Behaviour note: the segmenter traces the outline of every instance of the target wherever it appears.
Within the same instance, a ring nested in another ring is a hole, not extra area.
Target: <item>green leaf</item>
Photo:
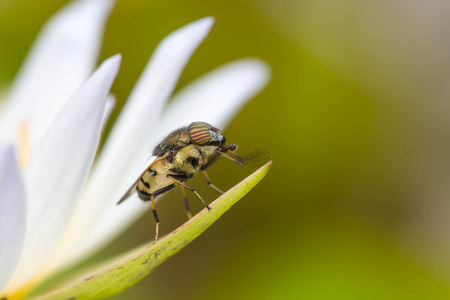
[[[252,189],[267,173],[273,162],[270,161],[221,196],[210,204],[211,210],[204,209],[177,229],[154,244],[134,252],[132,255],[128,254],[126,258],[115,264],[105,269],[90,276],[79,277],[71,282],[56,290],[38,297],[39,300],[62,299],[99,299],[108,297],[121,292],[126,289],[132,286],[142,279],[168,258],[179,251],[197,237],[210,226],[233,205]]]

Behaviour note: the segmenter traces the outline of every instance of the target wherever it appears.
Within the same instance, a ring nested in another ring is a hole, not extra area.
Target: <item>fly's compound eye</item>
[[[202,146],[210,144],[212,139],[212,136],[210,128],[207,123],[199,122],[195,122],[190,124],[188,130],[189,132],[189,136],[192,142],[198,145]]]

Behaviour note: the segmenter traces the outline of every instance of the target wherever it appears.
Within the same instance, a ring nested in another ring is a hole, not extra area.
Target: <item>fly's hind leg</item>
[[[168,174],[167,177],[171,179],[176,183],[181,186],[186,188],[192,191],[202,202],[208,210],[208,211],[212,209],[211,208],[201,196],[200,196],[196,190],[185,183],[175,178],[172,175]]]
[[[158,237],[159,229],[159,219],[157,214],[155,205],[154,200],[155,197],[168,191],[175,187],[175,183],[164,187],[156,191],[151,194],[145,193],[143,198],[140,198],[146,201],[150,200],[151,201],[153,214],[156,224],[156,231],[154,243],[156,243]],[[141,195],[144,192],[140,191]]]
[[[224,192],[211,183],[211,182],[207,173],[205,170],[202,170],[202,172],[204,175],[208,185],[215,190],[221,194],[225,193]]]
[[[159,229],[159,219],[157,214],[155,205],[154,200],[154,196],[151,196],[151,201],[153,214],[156,224],[156,229],[154,243],[156,243],[158,237]]]
[[[188,219],[191,219],[192,217],[192,216],[189,205],[188,200],[184,186],[181,186],[181,189],[185,205],[185,208]]]

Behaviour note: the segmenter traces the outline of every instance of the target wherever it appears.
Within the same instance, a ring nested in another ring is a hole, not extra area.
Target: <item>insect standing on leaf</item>
[[[220,134],[220,129],[204,122],[193,122],[189,126],[180,128],[171,133],[159,144],[155,148],[152,153],[156,158],[129,189],[117,204],[123,203],[135,190],[142,201],[151,201],[153,213],[156,224],[156,228],[155,243],[158,237],[159,221],[154,202],[155,197],[164,193],[175,187],[180,186],[182,190],[186,211],[188,218],[192,217],[188,203],[185,188],[189,189],[201,200],[208,210],[212,209],[208,205],[195,189],[184,183],[189,179],[193,177],[200,171],[203,173],[209,186],[222,194],[223,192],[211,183],[206,170],[218,157],[223,156],[228,158],[242,166],[246,166],[248,161],[260,156],[258,152],[250,155],[249,160],[238,155],[234,152],[237,147],[235,144],[226,145],[226,138]]]

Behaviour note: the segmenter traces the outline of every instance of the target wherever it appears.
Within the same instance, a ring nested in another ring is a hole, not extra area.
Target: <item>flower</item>
[[[128,201],[119,207],[115,204],[122,194],[149,163],[148,150],[174,128],[199,120],[224,127],[242,106],[267,83],[269,75],[268,67],[257,59],[245,59],[227,64],[198,79],[171,97],[180,74],[194,51],[207,35],[214,21],[210,16],[189,24],[166,37],[156,49],[129,97],[106,142],[93,164],[99,142],[102,127],[113,105],[113,97],[107,95],[120,66],[120,54],[109,58],[88,78],[94,67],[102,30],[112,2],[108,0],[79,0],[70,4],[50,20],[42,31],[12,87],[0,114],[0,242],[0,297],[10,295],[21,296],[50,275],[84,258],[104,246],[125,229],[149,207],[138,201]]]

